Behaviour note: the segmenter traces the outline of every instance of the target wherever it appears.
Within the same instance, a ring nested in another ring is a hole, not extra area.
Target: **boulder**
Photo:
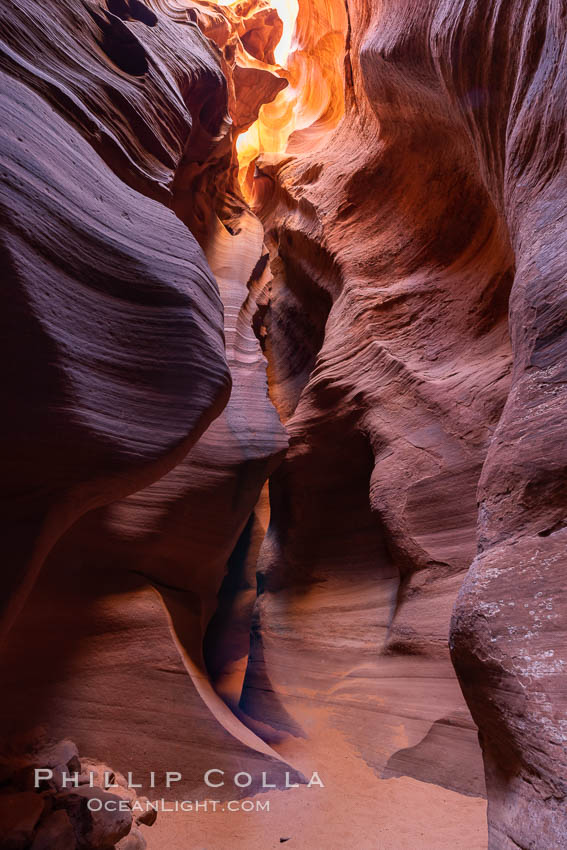
[[[41,821],[31,846],[31,850],[75,850],[77,843],[75,833],[67,812],[62,808],[53,812]]]
[[[21,793],[10,793],[0,795],[0,833],[2,850],[24,850],[29,844],[32,839],[34,831],[45,809],[45,802],[41,796],[32,792],[23,792]]]
[[[119,842],[116,846],[116,850],[144,850],[147,846],[146,840],[142,834],[141,830],[134,826],[128,835]]]
[[[81,786],[61,793],[56,796],[56,806],[65,810],[74,829],[78,847],[82,850],[106,850],[128,834],[132,824],[132,813],[127,802],[116,795],[95,787]]]
[[[154,808],[148,807],[149,800],[145,797],[138,797],[133,808],[134,819],[137,824],[143,824],[147,826],[152,826],[155,822],[157,818],[157,812]]]

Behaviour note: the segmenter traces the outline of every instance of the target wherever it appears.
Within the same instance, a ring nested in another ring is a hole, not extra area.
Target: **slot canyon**
[[[0,850],[268,850],[285,843],[292,850],[567,850],[567,11],[563,0],[175,0],[1,0],[3,303],[0,340],[4,391],[2,485]],[[135,803],[157,797],[171,806],[156,815]],[[127,806],[90,807],[95,795]],[[216,799],[214,811],[194,803]]]

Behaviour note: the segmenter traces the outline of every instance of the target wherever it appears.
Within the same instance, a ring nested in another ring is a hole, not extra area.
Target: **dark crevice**
[[[119,17],[110,12],[106,13],[104,17],[89,9],[91,15],[101,30],[100,46],[115,65],[123,71],[134,76],[143,76],[149,68],[146,52],[142,44]]]

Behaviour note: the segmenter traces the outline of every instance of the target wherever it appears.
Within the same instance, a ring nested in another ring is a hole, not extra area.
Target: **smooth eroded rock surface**
[[[155,95],[173,101],[168,120],[152,123],[146,108],[151,94],[139,95],[138,115],[124,98],[136,99],[137,81],[121,74],[98,45],[99,32],[90,13],[99,6],[69,3],[57,4],[50,14],[43,4],[10,3],[7,14],[2,83],[3,127],[2,247],[5,265],[2,356],[7,414],[4,421],[5,553],[8,566],[2,589],[6,628],[17,615],[53,542],[82,512],[135,490],[162,474],[179,460],[226,403],[230,382],[222,341],[222,308],[214,278],[195,239],[170,210],[149,197],[172,172],[176,160],[161,151],[159,136],[176,141],[178,159],[191,129],[191,112],[181,95],[193,82],[187,70],[175,91],[166,66],[149,73]],[[200,36],[196,35],[195,77],[207,55],[223,98],[222,76]],[[157,176],[156,154],[168,160]],[[76,10],[84,26],[72,16]]]
[[[94,789],[61,790],[64,768],[93,769],[105,794],[104,766],[157,778],[157,794],[203,797],[205,770],[224,769],[228,782],[214,791],[222,801],[260,794],[262,772],[275,784],[271,815],[194,817],[192,840],[205,846],[259,848],[284,843],[299,847],[485,850],[484,795],[488,798],[489,850],[556,850],[566,842],[565,542],[567,459],[566,440],[565,15],[559,0],[298,1],[245,0],[229,6],[181,0],[64,0],[56,4],[9,0],[2,44],[2,249],[6,268],[0,357],[4,370],[4,579],[1,596],[10,639],[0,658],[4,689],[0,717],[16,743],[41,724],[60,742],[49,751],[16,746],[0,764],[1,804],[13,791],[28,818],[15,842],[70,841],[66,814],[80,846],[186,850],[186,822],[174,817],[143,832],[122,774],[114,797],[128,805],[124,820],[85,821],[85,799]],[[28,782],[38,758],[54,772],[42,792],[66,807],[42,813]],[[240,789],[230,779],[241,769],[254,776]],[[314,769],[325,779],[320,791],[306,785]],[[175,788],[165,786],[167,769],[183,773]]]

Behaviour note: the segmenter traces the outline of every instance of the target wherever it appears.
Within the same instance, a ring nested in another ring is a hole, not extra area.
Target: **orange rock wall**
[[[227,5],[166,0],[67,0],[54,4],[8,0],[2,56],[3,242],[7,273],[2,340],[7,415],[4,424],[4,629],[12,628],[0,661],[5,692],[0,711],[7,732],[29,736],[38,725],[77,742],[80,753],[138,773],[190,764],[178,793],[199,794],[205,768],[264,770],[308,771],[322,765],[336,784],[317,809],[326,838],[373,850],[377,832],[341,813],[336,794],[355,811],[363,777],[373,804],[397,788],[422,802],[447,788],[457,812],[474,811],[487,788],[490,850],[561,848],[565,831],[565,438],[565,17],[557,0],[312,2],[300,0],[288,57],[276,49],[285,26],[265,0]],[[462,839],[457,813],[454,832],[439,841],[441,850]]]
[[[563,201],[565,174],[563,59],[565,24],[559,4],[511,3],[376,2],[370,6],[350,0],[345,61],[345,119],[312,150],[279,156],[259,160],[255,208],[266,228],[274,275],[264,317],[271,395],[291,434],[288,455],[271,480],[272,521],[261,555],[263,592],[256,605],[261,637],[250,667],[247,701],[253,711],[255,689],[267,678],[296,722],[307,723],[309,699],[323,704],[334,725],[346,729],[366,761],[384,776],[407,774],[477,794],[482,785],[472,729],[449,659],[448,638],[465,697],[480,730],[489,799],[489,847],[561,847],[564,830],[564,637],[561,578],[564,562],[565,483],[564,406],[565,339]]]

